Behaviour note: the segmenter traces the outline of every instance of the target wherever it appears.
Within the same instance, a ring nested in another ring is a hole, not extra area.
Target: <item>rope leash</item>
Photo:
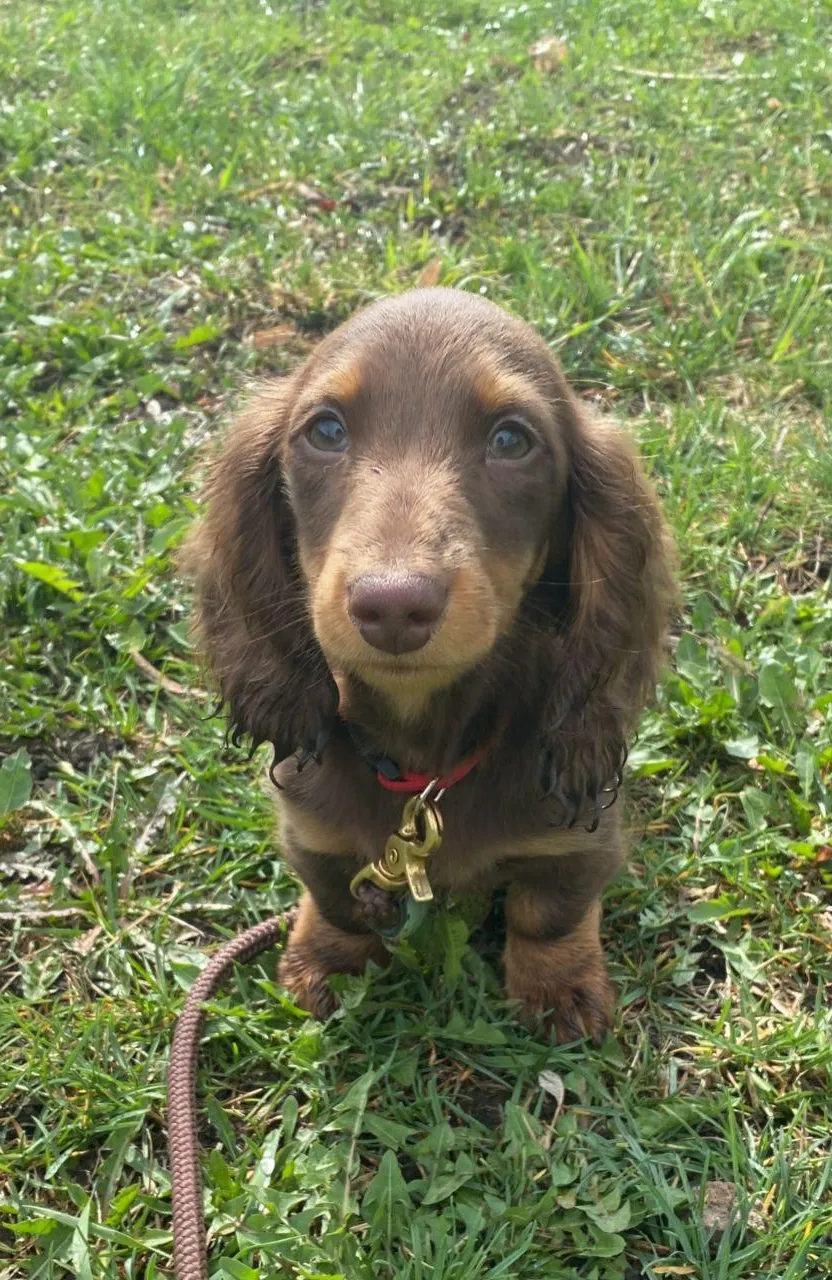
[[[288,937],[295,915],[291,910],[255,926],[227,942],[213,955],[191,989],[175,1028],[168,1069],[168,1140],[171,1181],[174,1273],[176,1280],[208,1280],[207,1252],[196,1106],[196,1073],[198,1044],[205,1013],[204,1004],[213,997],[235,962],[245,962]],[[357,872],[350,885],[351,894],[363,905],[368,924],[390,947],[418,928],[434,895],[425,869],[428,859],[442,844],[442,819],[436,806],[447,789],[469,774],[488,750],[488,745],[465,760],[445,778],[407,772],[393,781],[378,772],[379,781],[388,789],[409,792],[411,797],[405,804],[398,830],[389,837],[383,855]],[[367,892],[401,900],[397,921],[383,925],[363,900]]]
[[[235,962],[246,962],[288,937],[293,921],[293,912],[289,911],[254,926],[223,945],[211,958],[191,989],[175,1028],[168,1070],[168,1135],[172,1188],[173,1252],[175,1280],[207,1280],[208,1271],[196,1107],[196,1072],[198,1044],[205,1013],[204,1004],[214,996]]]

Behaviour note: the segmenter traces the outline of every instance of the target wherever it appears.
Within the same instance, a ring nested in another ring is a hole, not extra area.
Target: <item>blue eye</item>
[[[528,431],[519,424],[511,422],[502,422],[492,432],[487,445],[487,456],[495,460],[518,460],[526,456],[531,450],[533,446],[533,441]]]
[[[317,450],[333,453],[342,453],[348,448],[348,434],[345,426],[338,418],[325,414],[313,421],[307,429],[306,434],[309,443]]]

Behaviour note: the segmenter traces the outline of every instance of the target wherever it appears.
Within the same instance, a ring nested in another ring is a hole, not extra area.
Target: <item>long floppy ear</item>
[[[562,620],[555,659],[556,669],[543,724],[546,789],[560,798],[573,820],[588,801],[597,811],[615,800],[627,749],[627,740],[645,703],[652,697],[663,655],[669,612],[675,598],[670,539],[655,495],[630,441],[610,423],[589,420],[569,390],[558,408],[569,453],[568,503],[570,528],[567,560],[568,604]]]
[[[203,494],[206,512],[186,543],[180,564],[196,586],[196,637],[227,705],[233,742],[249,734],[253,747],[266,740],[275,746],[275,762],[297,751],[316,752],[337,709],[337,690],[312,629],[306,606],[306,588],[297,563],[295,527],[280,463],[279,447],[291,400],[293,380],[266,385],[236,420],[221,451],[214,459]]]

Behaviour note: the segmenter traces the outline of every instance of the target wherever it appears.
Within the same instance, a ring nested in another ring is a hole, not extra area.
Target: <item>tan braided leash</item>
[[[175,1280],[207,1280],[208,1272],[196,1108],[196,1071],[198,1043],[205,1013],[204,1004],[213,997],[235,961],[245,962],[289,936],[294,912],[286,912],[250,928],[221,947],[211,958],[191,989],[175,1029],[168,1070],[168,1134],[172,1187],[173,1247]]]

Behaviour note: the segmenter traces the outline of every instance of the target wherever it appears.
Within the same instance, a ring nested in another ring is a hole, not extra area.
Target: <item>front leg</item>
[[[535,1018],[542,1016],[549,1032],[562,1044],[588,1035],[597,1044],[602,1042],[610,1023],[613,1006],[613,989],[609,980],[599,935],[601,911],[599,893],[618,861],[587,853],[517,860],[514,864],[506,904],[507,934],[504,961],[508,996],[521,1002],[523,1014]]]
[[[328,977],[337,973],[362,973],[370,959],[382,967],[389,961],[389,954],[377,934],[368,927],[366,911],[350,894],[349,883],[358,866],[354,859],[328,854],[318,854],[295,848],[289,853],[289,860],[306,886],[286,949],[279,965],[278,977],[300,1006],[322,1020],[337,1008],[337,1001],[329,987]]]

